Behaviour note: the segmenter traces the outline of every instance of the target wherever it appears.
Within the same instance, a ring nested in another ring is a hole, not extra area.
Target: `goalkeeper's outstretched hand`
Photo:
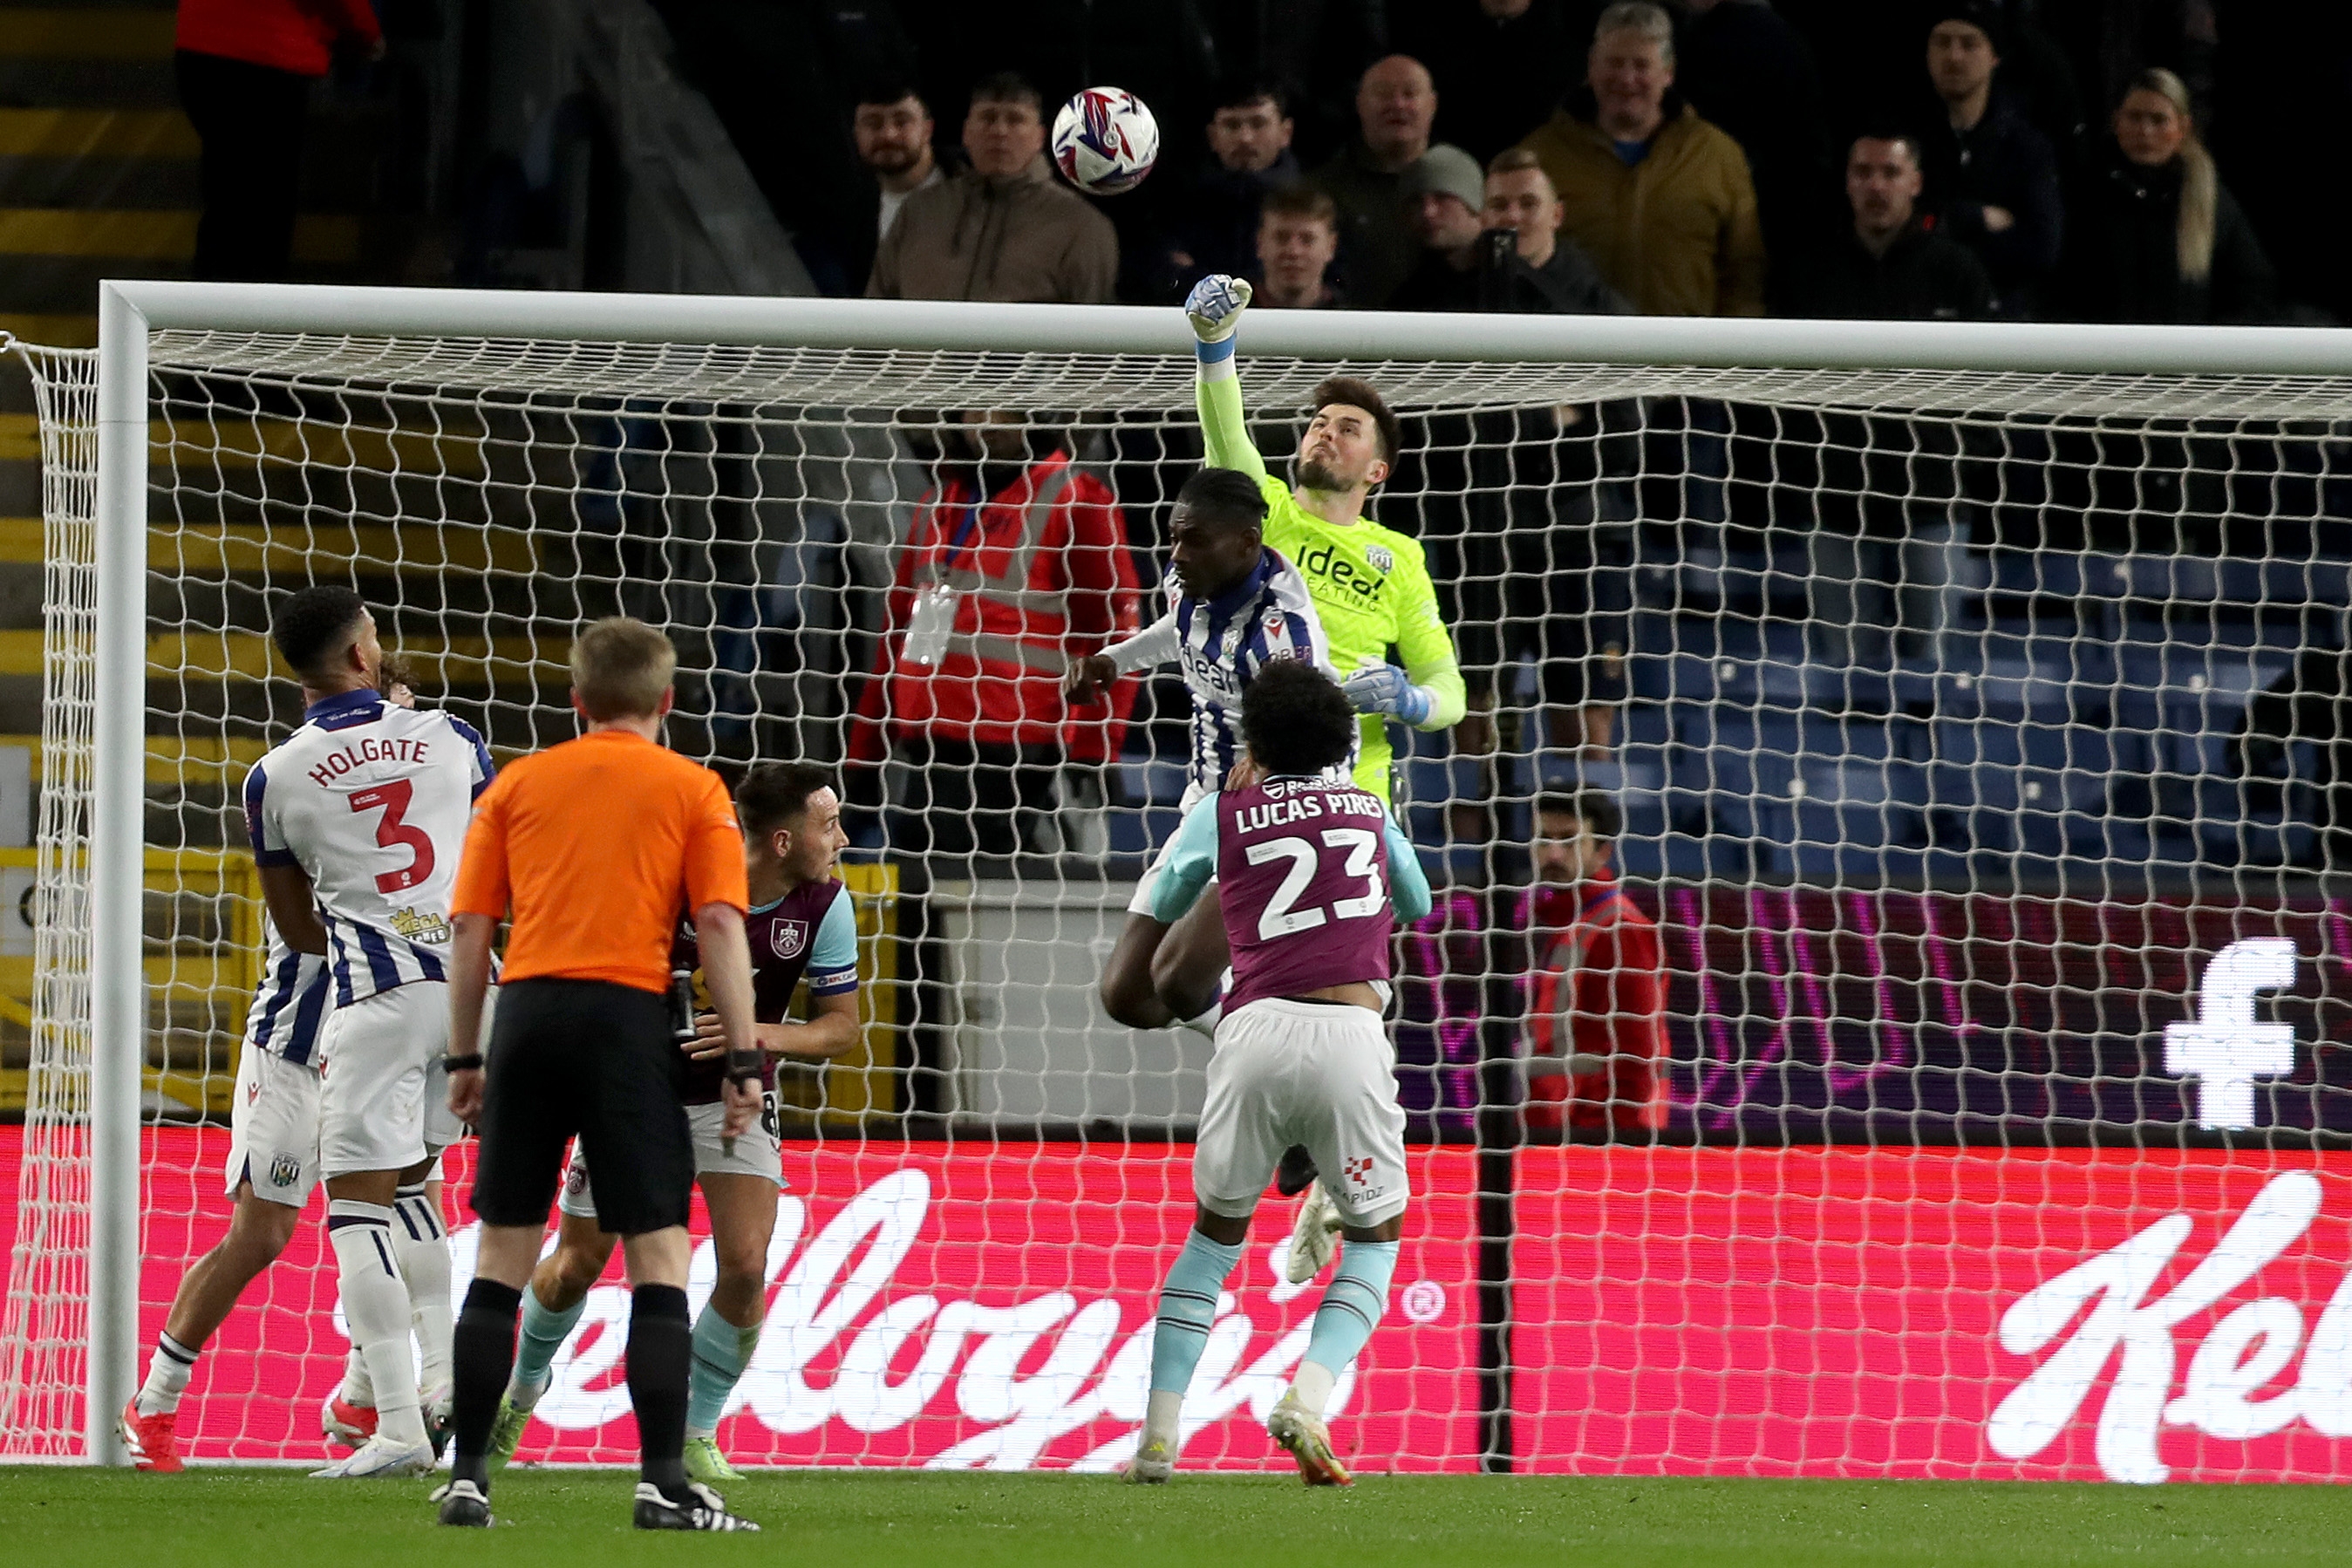
[[[1220,343],[1231,339],[1237,330],[1239,320],[1254,296],[1248,281],[1226,275],[1212,274],[1196,284],[1186,300],[1185,311],[1198,339],[1203,343]]]
[[[1369,660],[1341,682],[1342,690],[1357,712],[1381,714],[1416,727],[1425,722],[1433,710],[1434,699],[1430,691],[1413,683],[1404,670],[1391,665]]]

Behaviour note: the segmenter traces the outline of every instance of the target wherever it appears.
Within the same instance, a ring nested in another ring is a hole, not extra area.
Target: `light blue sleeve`
[[[1213,793],[1196,804],[1169,843],[1160,865],[1152,896],[1152,919],[1171,926],[1187,912],[1216,873],[1218,859],[1218,807],[1221,796]]]
[[[814,995],[832,995],[851,992],[856,989],[858,955],[855,915],[850,894],[845,890],[836,896],[819,924],[803,979]]]
[[[1414,847],[1391,818],[1382,823],[1391,897],[1399,923],[1407,925],[1426,916],[1434,903],[1429,883]]]

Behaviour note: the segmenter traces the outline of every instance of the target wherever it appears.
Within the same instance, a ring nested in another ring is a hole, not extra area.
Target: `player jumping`
[[[1376,795],[1324,775],[1346,759],[1354,724],[1349,702],[1328,677],[1306,664],[1276,663],[1261,671],[1241,704],[1248,764],[1186,817],[1169,846],[1154,914],[1174,922],[1213,878],[1233,947],[1234,986],[1217,1034],[1192,1162],[1197,1219],[1160,1294],[1145,1426],[1125,1479],[1148,1483],[1169,1479],[1181,1445],[1181,1411],[1226,1282],[1242,1258],[1252,1214],[1286,1147],[1302,1143],[1321,1170],[1341,1173],[1331,1193],[1348,1246],[1315,1316],[1311,1339],[1291,1384],[1268,1417],[1268,1433],[1295,1457],[1307,1485],[1349,1485],[1350,1478],[1333,1452],[1322,1414],[1337,1378],[1355,1360],[1385,1310],[1409,1192],[1391,1047],[1382,1026],[1395,922],[1418,919],[1431,909],[1430,888],[1412,851]]]
[[[1291,484],[1272,475],[1250,439],[1236,371],[1236,331],[1252,292],[1242,279],[1213,274],[1194,287],[1184,307],[1196,336],[1196,403],[1210,462],[1240,470],[1257,480],[1269,503],[1264,539],[1302,571],[1313,596],[1349,700],[1362,718],[1355,782],[1387,803],[1391,799],[1389,719],[1431,732],[1460,721],[1466,707],[1465,689],[1419,542],[1365,516],[1368,497],[1392,471],[1402,446],[1399,424],[1370,384],[1353,377],[1328,377],[1310,393],[1313,414],[1297,450]],[[1208,1007],[1229,947],[1212,900],[1160,945],[1153,972],[1160,993],[1183,1016]],[[1311,1278],[1332,1255],[1332,1214],[1325,1191],[1295,1154],[1284,1163],[1280,1188],[1285,1194],[1308,1188],[1295,1227],[1289,1270],[1295,1283]],[[1393,647],[1403,665],[1387,662]]]
[[[698,1183],[709,1211],[719,1275],[710,1297],[694,1325],[684,1462],[689,1479],[707,1484],[740,1479],[716,1445],[715,1429],[758,1343],[766,1311],[766,1261],[783,1181],[773,1080],[773,1059],[825,1060],[845,1054],[859,1039],[856,940],[852,902],[833,872],[847,839],[840,826],[841,804],[824,769],[798,763],[762,764],[751,770],[736,794],[752,907],[745,923],[752,958],[757,1041],[770,1058],[759,1126],[730,1150],[720,1132],[719,1071],[724,1042],[716,1014],[702,1014],[691,1046],[688,1096]],[[517,1358],[490,1436],[489,1456],[500,1464],[512,1458],[529,1416],[550,1384],[551,1360],[577,1323],[588,1292],[602,1275],[619,1237],[598,1227],[586,1157],[575,1146],[562,1194],[558,1249],[539,1264],[524,1294]],[[811,1018],[803,1026],[784,1016],[805,973],[812,997]],[[691,968],[690,935],[677,963]]]
[[[412,1289],[430,1295],[430,1279],[405,1278],[396,1235],[418,1224],[402,1206],[423,1194],[434,1157],[461,1131],[442,1103],[440,1058],[446,1054],[448,903],[471,804],[493,773],[481,736],[446,713],[394,708],[379,694],[383,657],[373,618],[351,589],[319,585],[294,594],[274,616],[273,636],[281,655],[303,682],[306,723],[253,768],[244,791],[257,866],[271,919],[295,951],[328,956],[334,1004],[321,1039],[325,1061],[319,1102],[319,1170],[328,1187],[328,1226],[353,1343],[366,1365],[377,1412],[376,1430],[350,1456],[315,1474],[332,1479],[424,1474],[436,1457],[421,1406],[411,1345]],[[439,1235],[415,1237],[420,1276],[440,1261],[438,1322],[447,1322],[447,1258]]]
[[[1168,612],[1144,631],[1094,656],[1074,659],[1066,676],[1065,691],[1073,703],[1089,700],[1122,675],[1178,661],[1192,700],[1184,811],[1222,786],[1239,752],[1239,702],[1259,669],[1273,659],[1299,659],[1328,668],[1330,657],[1317,611],[1300,573],[1262,540],[1267,503],[1255,480],[1235,470],[1212,468],[1198,472],[1181,487],[1171,514]],[[1114,1021],[1139,1029],[1163,1028],[1174,1022],[1213,1035],[1217,1010],[1213,1002],[1181,1015],[1160,996],[1152,977],[1153,960],[1169,928],[1151,914],[1159,861],[1153,862],[1129,905],[1129,921],[1098,983],[1105,1011]]]

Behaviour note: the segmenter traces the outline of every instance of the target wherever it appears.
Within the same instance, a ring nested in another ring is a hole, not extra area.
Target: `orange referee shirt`
[[[717,903],[749,909],[744,846],[732,803],[719,779],[707,768],[627,731],[597,731],[509,764],[476,805],[457,877],[452,913],[513,918],[501,980],[556,978],[607,982],[663,994],[669,988],[671,949],[680,913]]]

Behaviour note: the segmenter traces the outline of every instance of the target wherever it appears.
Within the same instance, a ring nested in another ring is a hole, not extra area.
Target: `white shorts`
[[[464,1131],[446,1108],[446,1079],[439,1059],[447,1053],[447,984],[416,980],[333,1010],[322,1034],[322,1089],[320,1117],[320,1173],[330,1178],[354,1173],[405,1169],[460,1138]]]
[[[1224,1016],[1217,1028],[1193,1162],[1195,1195],[1202,1207],[1237,1219],[1254,1212],[1286,1148],[1306,1145],[1344,1224],[1357,1228],[1376,1226],[1402,1213],[1409,1196],[1403,1142],[1405,1117],[1397,1100],[1393,1049],[1380,1016],[1365,1007],[1262,998]]]
[[[762,1110],[751,1128],[737,1140],[731,1155],[725,1151],[721,1137],[724,1106],[717,1103],[687,1106],[698,1175],[753,1175],[766,1178],[781,1190],[787,1185],[782,1174],[780,1132],[776,1100],[772,1089],[764,1094]],[[588,1164],[583,1152],[575,1139],[558,1202],[560,1212],[577,1218],[597,1218]]]
[[[299,1209],[305,1206],[320,1176],[319,1152],[321,1075],[314,1064],[292,1064],[248,1041],[243,1046],[236,1100],[232,1108],[232,1139],[225,1172],[226,1192],[234,1197],[239,1184],[249,1182],[256,1197]]]

